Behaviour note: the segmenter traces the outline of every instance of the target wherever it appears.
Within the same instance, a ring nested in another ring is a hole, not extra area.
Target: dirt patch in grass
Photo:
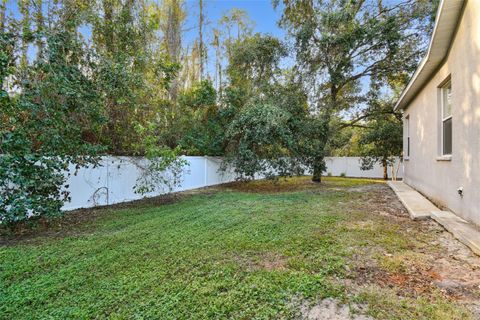
[[[343,304],[337,299],[327,298],[316,304],[309,304],[305,302],[300,306],[301,314],[300,319],[311,320],[373,320],[373,318],[364,314],[365,310],[365,306],[353,303],[349,304]]]
[[[354,292],[366,287],[373,287],[379,290],[392,290],[397,297],[416,299],[420,297],[431,298],[441,296],[448,301],[456,302],[467,306],[475,317],[480,317],[480,258],[474,254],[465,246],[459,242],[450,234],[432,220],[420,221],[410,221],[407,212],[391,190],[385,185],[377,184],[366,187],[361,187],[363,194],[351,210],[359,210],[370,213],[361,219],[346,225],[351,230],[372,228],[371,233],[375,234],[379,228],[390,228],[406,238],[411,237],[412,241],[401,245],[389,244],[387,239],[379,239],[380,245],[356,246],[351,261],[351,265],[353,269],[353,284],[350,289]]]
[[[312,182],[310,177],[299,177],[299,178],[272,180],[260,180],[243,182],[239,181],[228,183],[223,185],[224,188],[229,189],[235,191],[253,193],[282,193],[286,192],[299,191],[311,189],[322,189],[326,187],[325,184],[321,184]]]
[[[269,271],[274,270],[285,270],[288,262],[288,259],[280,255],[265,254],[260,261],[259,265],[261,268]]]
[[[253,193],[280,193],[304,191],[320,192],[329,191],[348,191],[353,190],[362,192],[362,187],[368,189],[373,183],[385,183],[382,181],[373,179],[355,178],[327,177],[322,178],[322,183],[317,183],[312,181],[310,176],[301,176],[303,177],[298,177],[275,180],[259,180],[244,182],[233,182],[222,185],[223,188],[229,189],[235,191]]]
[[[350,188],[349,191],[364,193],[361,198],[363,210],[367,210],[372,213],[390,217],[398,217],[406,221],[410,221],[410,225],[414,225],[416,223],[411,222],[409,218],[408,212],[390,188],[385,184],[373,184],[364,186]]]
[[[288,269],[288,258],[278,253],[271,252],[255,253],[252,252],[248,255],[238,256],[234,257],[235,262],[242,266],[246,269],[250,271],[264,270],[269,271],[283,271]]]

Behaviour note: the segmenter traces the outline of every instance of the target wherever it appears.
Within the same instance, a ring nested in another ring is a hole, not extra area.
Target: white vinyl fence
[[[361,170],[361,157],[325,157],[327,169],[326,173],[335,176],[340,176],[343,174],[348,177],[371,178],[383,178],[383,166],[377,163],[371,170]],[[400,162],[400,166],[398,171],[397,178],[403,178],[403,166]],[[395,163],[394,170],[397,171],[399,159],[398,157]],[[392,178],[390,165],[388,169],[388,174],[389,178]]]
[[[134,192],[134,187],[137,183],[137,179],[143,174],[142,166],[145,166],[145,159],[133,157],[120,157],[108,156],[101,159],[100,166],[94,167],[80,168],[74,176],[75,169],[73,166],[69,169],[71,174],[66,183],[69,187],[71,201],[64,204],[63,210],[70,210],[118,203],[141,199],[145,197],[151,197],[166,193],[170,190],[166,189],[142,195]],[[236,177],[230,172],[225,173],[219,172],[219,170],[222,159],[213,157],[205,157],[187,156],[183,158],[189,163],[183,168],[182,181],[181,186],[174,189],[173,192],[188,190],[234,181]]]
[[[144,195],[135,193],[133,189],[142,173],[142,167],[145,163],[145,159],[132,157],[120,157],[108,156],[101,159],[100,166],[94,167],[80,168],[74,176],[75,168],[71,165],[69,178],[66,183],[72,199],[63,206],[63,210],[68,210],[120,203],[140,199],[146,197],[151,197],[166,193],[169,190],[160,190]],[[188,165],[184,167],[181,186],[173,190],[174,192],[194,189],[234,181],[236,176],[231,172],[224,173],[219,171],[222,158],[186,156]],[[348,157],[331,157],[326,159],[327,167],[327,172],[335,176],[345,175],[351,177],[358,177],[379,178],[383,177],[383,169],[379,166],[375,166],[372,170],[366,171],[360,170],[360,158]]]

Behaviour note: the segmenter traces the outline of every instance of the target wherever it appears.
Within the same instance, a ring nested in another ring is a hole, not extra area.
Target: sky
[[[242,9],[247,13],[249,17],[254,23],[253,33],[259,32],[271,35],[283,40],[287,32],[278,27],[278,22],[282,13],[280,9],[274,9],[271,0],[204,0],[204,5],[205,29],[204,34],[206,43],[211,43],[211,29],[218,26],[218,22],[225,13],[234,8]],[[187,17],[185,22],[183,38],[183,47],[187,46],[192,47],[193,43],[198,36],[198,0],[185,0],[185,8],[187,12]],[[17,4],[17,0],[7,0],[7,14],[12,15],[19,19],[20,15]],[[209,48],[207,55],[207,70],[209,74],[214,74],[214,58],[215,54],[213,48]],[[81,32],[88,37],[90,30],[81,27]],[[29,56],[35,56],[35,47],[29,48]]]
[[[282,35],[283,31],[277,26],[277,22],[280,16],[280,10],[274,10],[270,0],[204,0],[204,15],[206,16],[206,20],[212,24],[216,24],[224,13],[233,8],[237,8],[245,10],[256,25],[255,30],[258,32],[269,33],[273,35]],[[187,26],[191,26],[194,21],[198,16],[198,0],[186,0],[186,6],[188,17]],[[18,8],[16,0],[7,0],[7,12],[17,17],[19,16]]]
[[[282,13],[280,9],[274,9],[271,0],[204,0],[204,14],[206,22],[206,31],[207,37],[206,41],[210,43],[212,39],[207,38],[211,33],[211,29],[218,26],[218,22],[225,13],[234,8],[241,9],[245,11],[254,23],[253,33],[257,32],[271,35],[283,40],[287,32],[278,27],[278,22]],[[195,27],[198,25],[198,0],[186,0],[187,19],[185,23],[185,29],[190,30],[184,34],[184,46],[193,43],[198,36],[198,28]],[[214,60],[215,54],[213,48],[209,48],[208,57],[207,57],[209,74],[214,74]]]
[[[215,26],[224,13],[234,8],[245,10],[249,16],[255,23],[255,32],[267,33],[281,38],[285,34],[284,30],[280,29],[277,24],[281,14],[279,9],[274,9],[270,0],[204,0],[204,14],[206,17],[210,27]],[[186,6],[188,17],[187,26],[193,26],[198,18],[198,0],[186,0]]]

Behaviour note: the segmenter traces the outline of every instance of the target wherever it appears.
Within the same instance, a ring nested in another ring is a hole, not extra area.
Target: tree
[[[282,71],[279,67],[280,62],[287,52],[285,46],[277,39],[268,35],[257,34],[236,41],[232,44],[227,71],[229,78],[229,84],[225,91],[225,110],[231,119],[225,134],[225,160],[223,169],[233,167],[239,179],[249,180],[259,175],[271,178],[301,174],[308,159],[305,152],[309,152],[306,131],[309,116],[307,105],[306,95],[301,86],[295,82],[291,72]]]
[[[158,8],[150,1],[123,1],[101,0],[93,2],[83,0],[52,2],[45,24],[42,10],[43,1],[22,1],[20,3],[20,21],[5,17],[4,2],[0,8],[2,27],[0,53],[0,142],[0,223],[13,225],[31,218],[59,214],[64,201],[68,199],[68,186],[64,186],[65,172],[70,166],[78,167],[97,164],[98,156],[104,152],[146,156],[150,161],[136,192],[150,191],[163,181],[163,173],[167,170],[179,173],[184,163],[179,157],[179,149],[175,147],[178,141],[171,147],[162,139],[168,123],[164,116],[170,104],[168,90],[180,67],[164,52],[157,35],[158,27]],[[79,30],[84,23],[92,27],[91,37],[86,39]],[[29,54],[28,47],[36,47],[38,55]]]
[[[403,146],[403,140],[402,131],[403,129],[401,113],[393,110],[395,100],[378,100],[378,109],[388,111],[383,113],[378,112],[368,120],[366,127],[360,137],[360,143],[364,146],[362,156],[362,169],[365,170],[371,169],[375,163],[379,163],[383,166],[384,172],[384,180],[388,179],[388,166],[394,166],[396,159],[401,155]],[[393,173],[392,178],[397,177]]]
[[[163,36],[162,41],[162,46],[172,63],[180,64],[181,59],[182,41],[182,29],[186,16],[183,0],[164,0],[162,5],[158,19],[161,31]],[[171,100],[176,101],[179,84],[179,79],[177,75],[172,81],[172,83],[169,89],[169,96]]]
[[[187,107],[194,109],[205,109],[216,105],[216,93],[215,89],[212,84],[210,80],[204,80],[195,84],[190,88],[184,92],[182,94],[180,98],[180,104]]]
[[[21,39],[22,43],[21,46],[21,51],[20,66],[25,69],[27,67],[28,61],[27,53],[28,49],[28,45],[31,40],[32,33],[31,32],[31,22],[29,1],[24,0],[20,0],[18,3],[20,12],[22,16],[21,22],[22,30],[22,35]]]
[[[235,41],[232,45],[232,52],[229,58],[229,64],[227,71],[231,84],[235,86],[249,86],[248,90],[262,90],[261,86],[267,85],[275,81],[275,77],[278,73],[280,60],[287,55],[287,51],[284,45],[275,37],[268,35],[262,35],[258,33],[250,37],[240,40]]]
[[[203,80],[204,74],[204,63],[206,59],[206,51],[204,47],[203,33],[204,21],[204,11],[203,0],[199,0],[198,5],[199,3],[199,39],[198,43],[199,57],[199,74],[200,76],[199,81]]]
[[[241,9],[233,8],[228,12],[223,15],[219,22],[219,29],[225,30],[224,35],[224,44],[226,51],[228,59],[232,51],[232,46],[235,41],[239,41],[246,37],[250,36],[252,32],[254,23],[248,16],[247,12]],[[236,35],[232,34],[236,31]]]
[[[216,89],[220,91],[222,86],[222,63],[221,54],[220,31],[217,29],[213,29],[213,40],[211,45],[215,48],[215,73],[214,77],[215,85]],[[221,92],[220,95],[221,97]]]
[[[229,144],[227,148],[227,157],[225,163],[233,168],[239,179],[244,180],[254,179],[258,175],[268,178],[273,178],[279,176],[287,176],[303,173],[303,168],[300,162],[296,161],[295,156],[292,151],[296,142],[296,134],[295,129],[292,125],[295,121],[293,115],[279,107],[272,104],[259,102],[253,102],[245,107],[230,125],[226,134]]]
[[[184,123],[185,128],[179,142],[183,150],[188,154],[197,155],[222,156],[224,152],[225,132],[225,121],[222,110],[217,103],[217,93],[211,81],[209,80],[205,80],[196,83],[190,88],[184,91],[180,96],[179,101],[182,112],[189,120]]]
[[[232,107],[240,108],[248,102],[252,97],[256,97],[269,90],[270,86],[279,80],[280,72],[279,64],[281,59],[285,57],[287,53],[285,46],[277,39],[268,35],[257,34],[240,40],[236,40],[231,46],[231,52],[229,56],[229,63],[226,71],[229,80],[229,84],[226,89],[228,92],[226,99],[235,97],[236,101],[230,100],[229,102]]]
[[[365,126],[360,126],[350,126],[346,127],[341,130],[336,130],[330,139],[326,152],[328,156],[348,157],[349,156],[361,156],[364,152],[364,145],[360,141],[361,136],[365,130]],[[336,122],[343,123],[343,121],[340,117],[339,119],[335,120]],[[334,127],[340,124],[333,124]]]
[[[361,83],[388,81],[413,72],[417,61],[424,51],[422,44],[424,38],[422,25],[430,23],[431,3],[427,1],[419,1],[413,4],[409,0],[387,6],[380,1],[376,2],[345,0],[315,1],[283,0],[284,11],[280,22],[294,38],[297,58],[297,68],[310,92],[310,100],[324,134],[322,140],[318,142],[318,147],[326,149],[328,142],[336,128],[332,127],[332,119],[340,112],[365,103],[366,91]],[[320,152],[314,166],[312,181],[320,182],[322,172],[316,169],[324,167],[321,163],[325,160]],[[367,116],[362,115],[349,123],[354,124]],[[276,0],[275,5],[280,3]]]
[[[6,18],[6,6],[7,0],[1,0],[0,5],[0,33],[1,33],[5,32]]]
[[[3,88],[4,80],[14,74],[19,81],[18,66],[14,60],[15,33],[4,33],[0,34],[1,50],[0,78],[2,85],[0,95],[2,110],[0,118],[0,194],[0,224],[13,225],[28,219],[59,214],[64,200],[68,200],[68,192],[62,189],[66,179],[64,172],[70,164],[79,167],[97,163],[96,155],[101,146],[88,142],[92,130],[98,129],[103,120],[100,96],[93,83],[82,71],[81,66],[87,66],[92,63],[86,54],[78,54],[85,49],[74,34],[63,31],[46,34],[47,44],[44,59],[37,60],[26,69],[22,66],[21,91],[12,98]]]
[[[35,7],[35,18],[37,39],[36,43],[37,49],[37,58],[40,59],[43,57],[43,53],[44,49],[43,40],[42,38],[45,27],[44,25],[43,6],[43,0],[38,0],[34,2],[33,3]]]

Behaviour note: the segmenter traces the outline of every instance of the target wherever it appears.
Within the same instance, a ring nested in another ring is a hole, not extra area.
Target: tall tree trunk
[[[222,66],[220,61],[219,66],[219,82],[218,93],[220,100],[222,96]]]
[[[322,172],[324,157],[319,157],[315,159],[315,160],[313,168],[313,174],[312,181],[317,183],[321,183],[322,176]]]
[[[5,30],[6,20],[6,4],[7,0],[1,0],[0,5],[0,32],[2,32],[2,34]]]
[[[321,182],[321,178],[323,171],[325,167],[324,160],[325,156],[324,151],[326,147],[329,140],[330,134],[330,128],[331,114],[335,109],[337,102],[338,89],[333,85],[330,89],[330,102],[323,111],[323,113],[321,116],[321,129],[317,138],[320,140],[319,148],[318,153],[314,160],[313,169],[313,173],[312,182]]]
[[[27,51],[28,53],[28,44],[29,46],[28,40],[30,36],[30,5],[29,1],[21,0],[19,3],[19,10],[22,15],[22,37],[21,52],[20,65],[23,69],[27,66],[28,62]]]
[[[109,151],[119,155],[122,149],[120,136],[117,131],[119,130],[121,119],[121,111],[118,106],[116,97],[110,93],[106,97],[105,105],[108,113],[109,120],[107,126],[108,135],[111,139]],[[103,30],[101,32],[103,35],[103,48],[107,57],[112,58],[115,56],[115,49],[116,47],[114,42],[115,38],[114,29],[114,0],[103,0],[102,3],[104,16],[103,17],[102,26]]]
[[[199,44],[197,40],[196,39],[192,48],[190,59],[191,59],[191,63],[190,74],[191,72],[190,81],[190,85],[191,85],[200,79],[199,76]]]
[[[40,59],[43,57],[44,46],[42,38],[42,34],[44,30],[44,26],[43,5],[43,1],[41,0],[37,0],[36,4],[35,13],[36,26],[37,36],[36,44],[37,46],[37,58]]]
[[[387,159],[385,158],[382,159],[383,173],[383,178],[384,180],[388,180],[388,166]]]
[[[318,155],[314,157],[313,170],[313,174],[312,181],[315,182],[321,182],[322,173],[323,173],[325,166],[325,157],[323,151],[325,148],[327,144],[327,139],[326,139],[320,143],[319,148],[322,150],[318,150]]]
[[[203,0],[199,0],[199,58],[200,62],[199,67],[199,79],[203,81],[204,69],[204,53],[203,32],[203,26],[204,22],[203,9]]]
[[[215,29],[214,28],[213,33],[214,38],[212,44],[214,46],[215,50],[215,74],[214,78],[215,84],[217,91],[219,90],[219,80],[220,60],[220,37],[219,30]]]
[[[113,16],[113,1],[111,0],[103,0],[103,6],[104,16],[103,20],[104,22],[103,29],[104,27],[104,37],[105,35],[104,43],[106,51],[109,55],[113,55],[114,53],[114,36],[113,23],[114,25]]]
[[[169,56],[172,61],[176,63],[179,63],[181,59],[181,45],[182,41],[181,34],[181,27],[183,19],[182,1],[172,0],[165,3],[164,9],[166,12],[166,24],[162,28],[164,40],[163,41]],[[169,97],[174,103],[177,99],[180,82],[178,75],[172,82],[169,89]],[[188,52],[188,47],[186,51]]]

